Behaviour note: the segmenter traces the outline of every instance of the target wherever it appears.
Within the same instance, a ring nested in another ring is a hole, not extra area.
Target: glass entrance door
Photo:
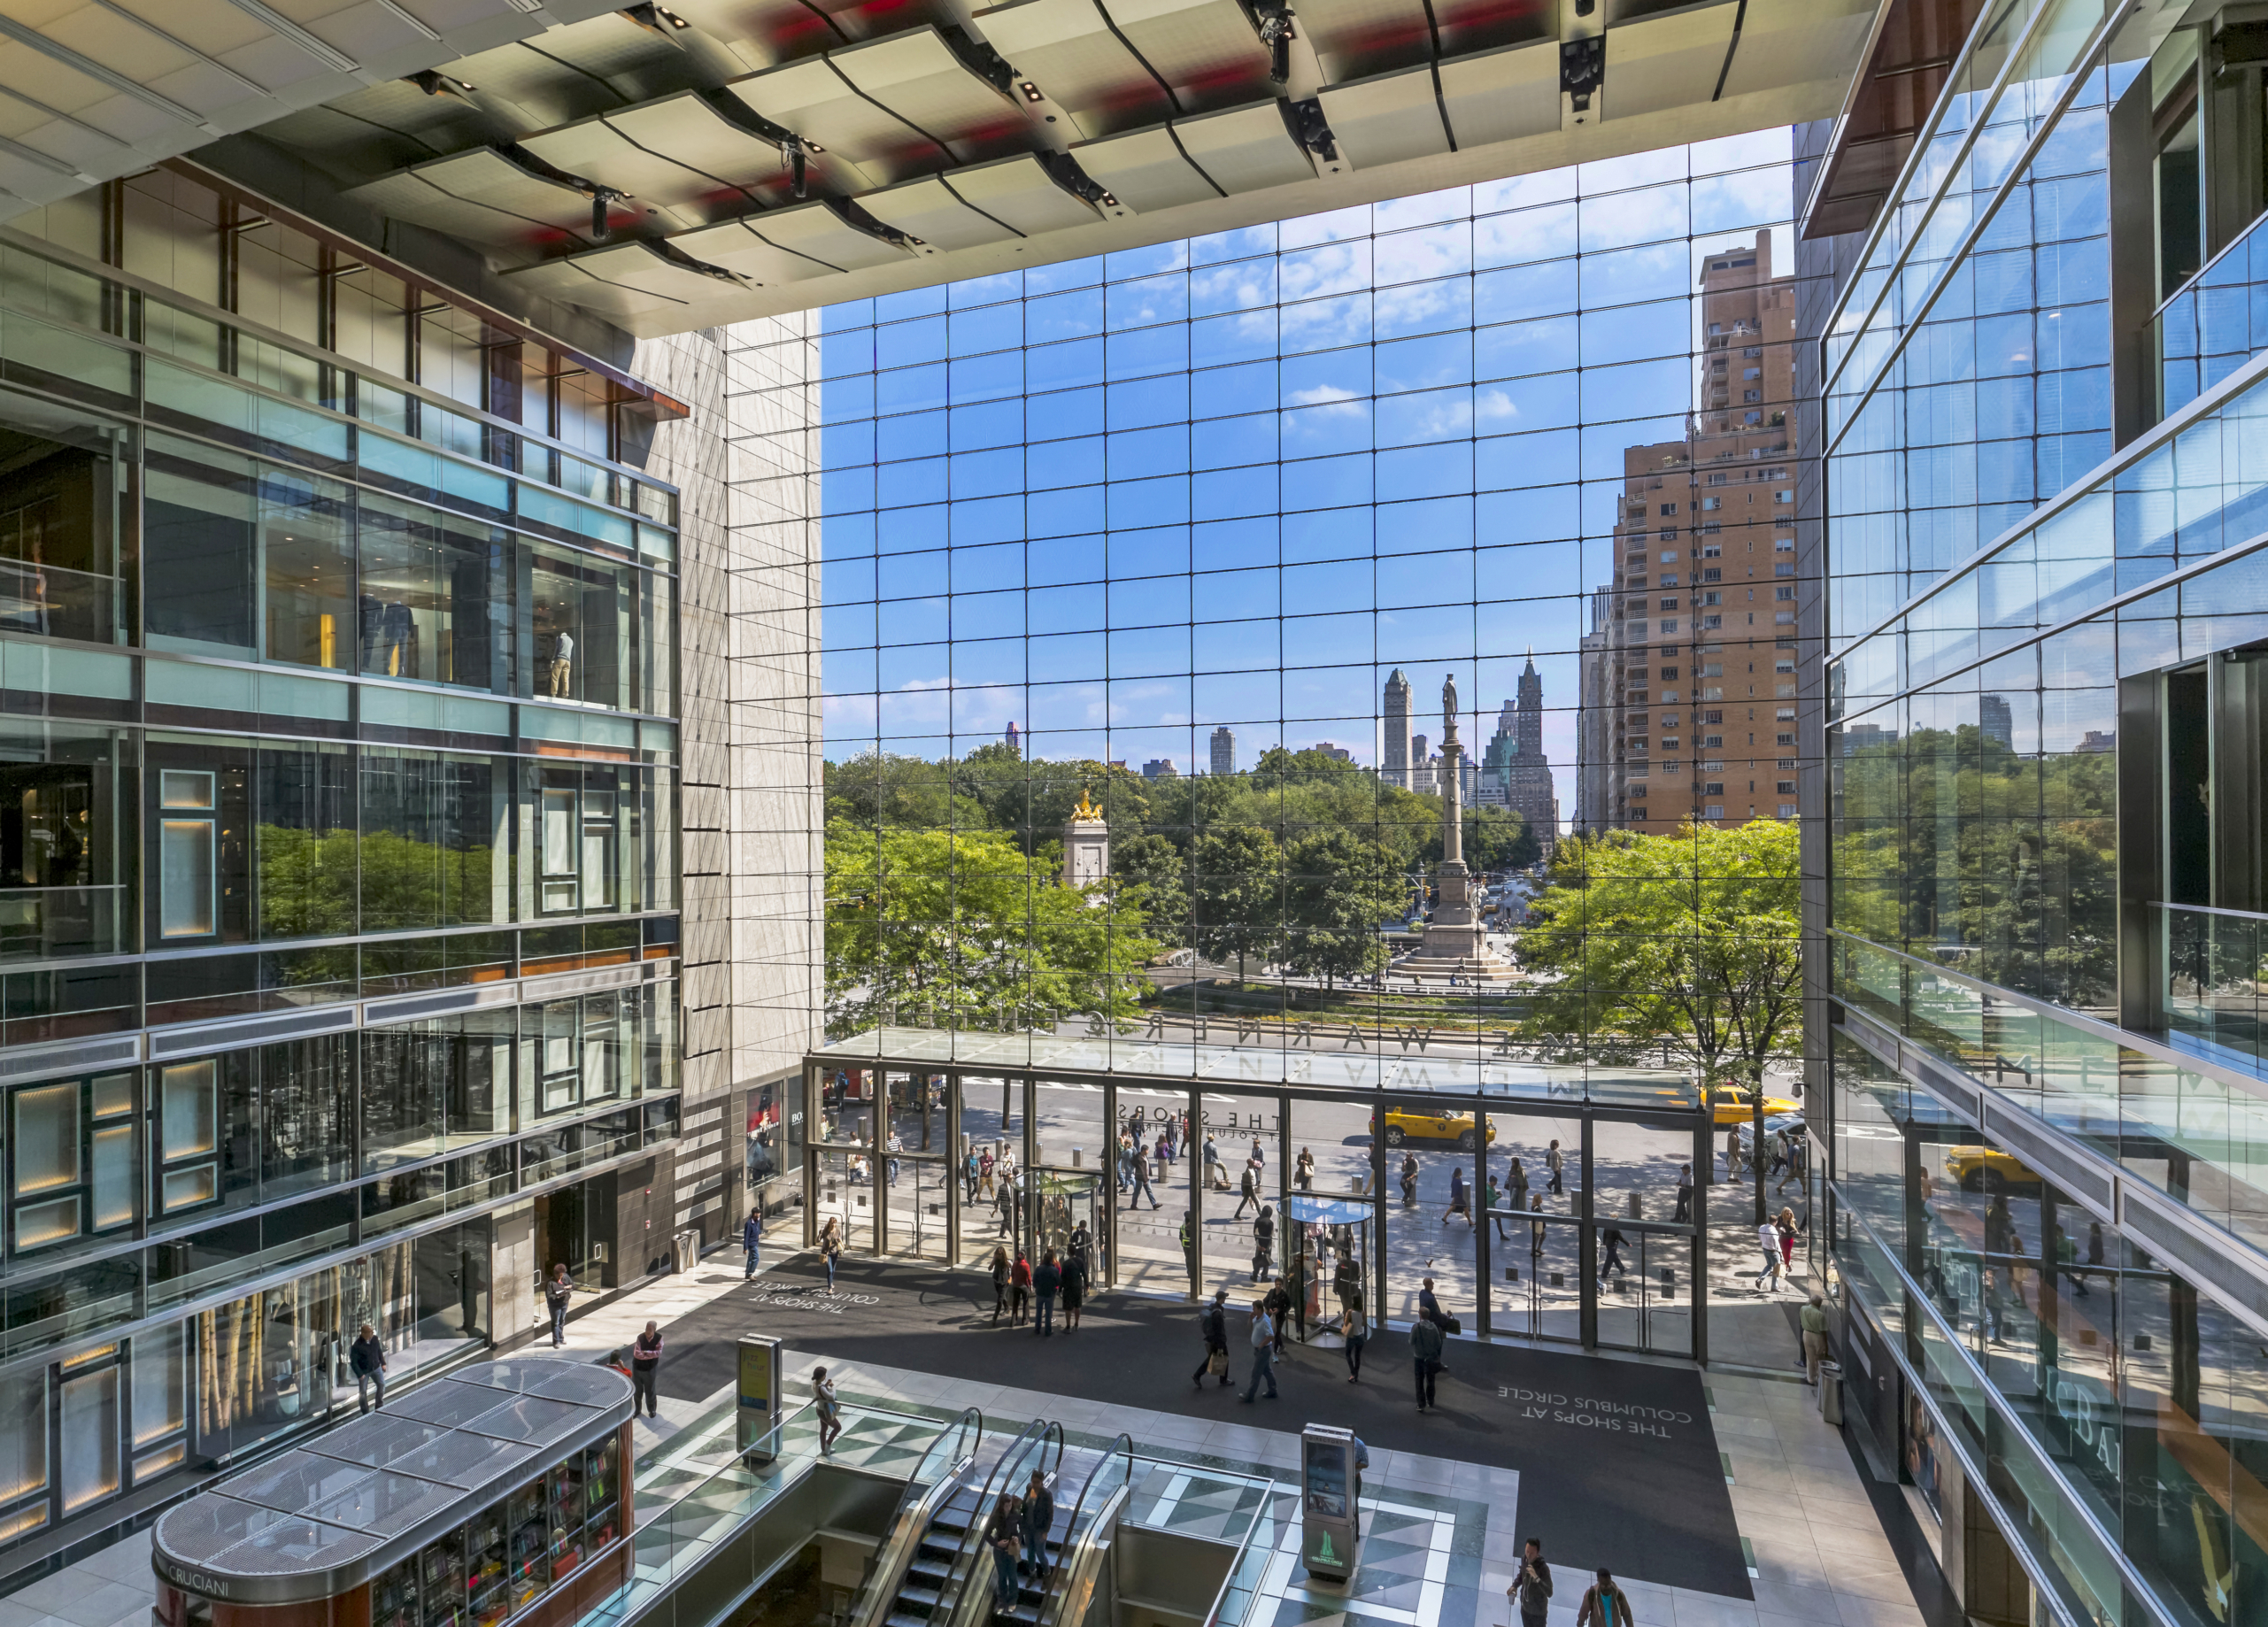
[[[1368,1307],[1372,1264],[1372,1207],[1367,1201],[1293,1193],[1287,1201],[1285,1256],[1283,1279],[1292,1298],[1292,1334],[1303,1342],[1323,1342],[1336,1347],[1344,1311],[1351,1302]]]
[[[1605,1346],[1689,1357],[1692,1353],[1692,1307],[1693,1238],[1691,1230],[1653,1227],[1625,1221],[1599,1222],[1597,1249],[1597,1341]]]
[[[1508,1210],[1504,1217],[1508,1237],[1493,1246],[1494,1280],[1493,1284],[1492,1328],[1520,1337],[1580,1342],[1582,1331],[1583,1276],[1581,1268],[1581,1222],[1531,1211],[1516,1220]]]

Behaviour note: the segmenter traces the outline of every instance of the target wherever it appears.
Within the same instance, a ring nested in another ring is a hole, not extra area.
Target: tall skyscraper
[[[1603,796],[1585,814],[1589,826],[1671,831],[1689,818],[1734,825],[1754,817],[1795,817],[1796,616],[1794,485],[1786,409],[1794,396],[1795,279],[1772,273],[1770,233],[1759,230],[1752,243],[1706,254],[1699,281],[1705,335],[1686,437],[1625,449],[1624,501],[1616,526],[1621,601],[1596,659],[1611,661],[1601,685],[1614,711],[1586,748],[1605,752]]]
[[[2006,697],[1996,694],[1986,694],[1980,697],[1979,708],[1980,733],[1984,739],[1996,743],[2004,749],[2013,750],[2014,736],[2011,706]]]
[[[1410,772],[1412,765],[1411,686],[1400,668],[1393,669],[1385,685],[1383,713],[1384,736],[1380,759],[1382,781],[1401,789],[1412,789]],[[1423,747],[1418,753],[1422,761]]]
[[[1542,680],[1530,655],[1517,681],[1516,699],[1506,702],[1500,712],[1497,729],[1485,752],[1477,796],[1479,803],[1501,805],[1518,814],[1548,852],[1557,833],[1558,812],[1554,776],[1542,749]]]
[[[1236,771],[1235,735],[1225,726],[1219,726],[1211,733],[1209,771],[1215,777],[1233,775]]]

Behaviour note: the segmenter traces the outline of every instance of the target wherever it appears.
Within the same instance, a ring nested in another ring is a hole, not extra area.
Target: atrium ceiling
[[[22,0],[0,3],[0,217],[182,155],[223,174],[273,173],[278,154],[312,173],[296,206],[376,250],[401,223],[461,243],[531,309],[561,301],[643,337],[1838,113],[1880,26],[1869,0],[671,0],[621,12],[573,0],[69,0],[32,13]]]

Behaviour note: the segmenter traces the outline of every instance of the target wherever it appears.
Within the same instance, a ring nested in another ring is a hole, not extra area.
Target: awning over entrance
[[[1049,1034],[885,1027],[839,1039],[810,1058],[826,1067],[921,1066],[1068,1076],[1112,1076],[1125,1089],[1138,1076],[1148,1080],[1491,1097],[1545,1102],[1583,1102],[1670,1112],[1699,1107],[1695,1080],[1676,1070],[1534,1062],[1496,1053],[1494,1038],[1408,1026],[1373,1029],[1346,1024],[1316,1024],[1256,1034],[1250,1024],[1235,1042],[1191,1037],[1189,1031],[1154,1024],[1115,1033]],[[1234,1023],[1213,1026],[1238,1034]]]

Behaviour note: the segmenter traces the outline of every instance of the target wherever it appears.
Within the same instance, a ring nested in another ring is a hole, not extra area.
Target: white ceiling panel
[[[971,205],[940,179],[931,176],[862,197],[860,204],[878,219],[922,241],[927,251],[947,251],[1012,241],[1021,235],[1009,226]]]
[[[746,224],[776,246],[849,270],[904,265],[911,257],[909,252],[849,224],[825,202],[815,201],[767,212],[759,220]]]
[[[953,162],[953,155],[847,82],[823,57],[783,66],[731,83],[727,90],[770,122],[822,145],[826,155],[841,155],[881,182],[939,169]]]
[[[1236,0],[1100,0],[1118,28],[1175,90],[1185,112],[1198,112],[1243,102],[1266,93],[1269,54]]]
[[[1324,89],[1318,94],[1336,144],[1344,158],[1356,170],[1445,153],[1451,150],[1430,68],[1419,67]]]
[[[1233,195],[1315,179],[1316,171],[1304,150],[1292,141],[1277,103],[1271,100],[1236,110],[1179,121],[1173,127],[1186,154],[1225,193]]]
[[[1723,94],[1731,96],[1815,81],[1848,76],[1866,44],[1875,7],[1867,0],[1750,0]]]
[[[396,218],[429,223],[477,243],[499,246],[553,243],[559,233],[579,240],[588,238],[591,202],[582,193],[521,167],[493,149],[482,148],[426,162],[405,172],[349,190],[345,195]],[[652,222],[674,227],[691,224],[668,210],[650,217],[644,204],[612,206],[609,224],[621,228]]]
[[[1724,68],[1737,8],[1715,3],[1621,23],[1606,30],[1607,60],[1602,92],[1604,115],[1610,120],[1639,116],[1711,100]]]
[[[1296,9],[1299,27],[1315,50],[1328,77],[1343,80],[1425,60],[1431,55],[1432,25],[1424,0],[1301,0]]]
[[[1223,195],[1184,158],[1171,132],[1160,127],[1077,145],[1072,151],[1085,173],[1138,213],[1213,200]]]
[[[1020,107],[978,74],[969,70],[934,27],[922,27],[835,51],[829,59],[848,81],[911,124],[949,144],[980,136],[1007,124],[1022,127],[1029,122]]]
[[[730,270],[761,287],[836,274],[838,268],[816,259],[780,248],[739,221],[727,221],[671,238],[672,244],[691,258]]]
[[[1099,211],[1056,183],[1036,157],[1022,155],[953,171],[948,179],[953,189],[965,201],[1028,236],[1092,224],[1098,219]]]
[[[561,261],[551,261],[505,274],[515,284],[602,312],[626,319],[660,313],[730,293],[735,285],[676,265],[649,243],[633,242],[600,248]]]
[[[1156,78],[1113,32],[1093,0],[1018,0],[1014,4],[976,12],[974,19],[988,42],[1014,66],[1019,79],[1032,81],[1054,103],[1068,111],[1084,135],[1097,136],[1161,120],[1172,112],[1164,89]]]
[[[741,213],[755,204],[750,196],[714,176],[675,160],[630,139],[625,133],[604,118],[589,120],[523,139],[520,145],[558,168],[630,194],[640,204],[669,206],[696,222]]]
[[[859,35],[845,32],[827,15],[828,8],[807,5],[799,0],[674,0],[670,7],[696,27],[727,44],[753,70],[813,56],[824,50],[848,42]]]
[[[1439,65],[1440,95],[1461,150],[1557,131],[1561,127],[1560,49],[1556,40],[1546,40],[1446,60]]]

